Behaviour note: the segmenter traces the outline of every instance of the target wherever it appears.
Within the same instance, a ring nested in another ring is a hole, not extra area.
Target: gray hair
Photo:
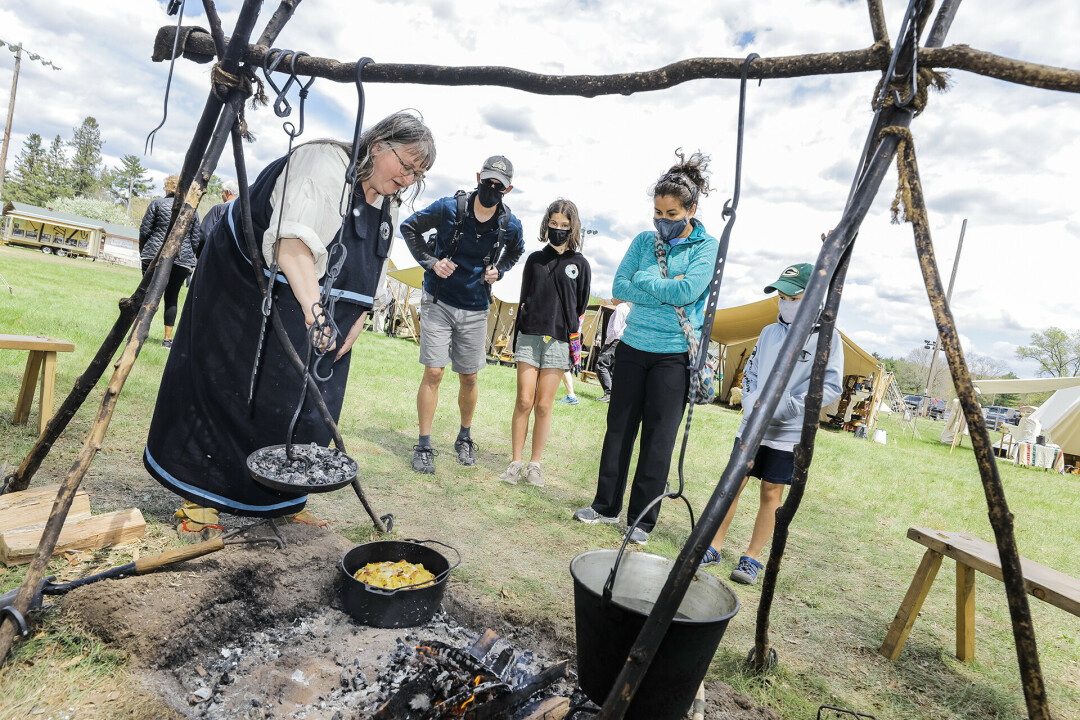
[[[222,192],[225,192],[235,196],[239,195],[239,189],[237,181],[233,180],[229,180],[222,184]]]
[[[359,183],[370,178],[374,170],[374,156],[372,152],[375,145],[383,144],[390,148],[407,148],[415,154],[425,173],[433,166],[436,156],[436,149],[433,136],[418,112],[404,110],[392,114],[377,122],[362,133],[360,139],[360,149],[358,154],[357,187],[353,191],[358,194],[362,193]],[[328,139],[311,140],[311,143],[327,143],[337,145],[351,157],[353,150],[352,143]],[[415,199],[422,191],[425,182],[421,176],[412,186],[413,190],[409,202]],[[397,203],[401,202],[400,193],[395,193],[393,198]]]

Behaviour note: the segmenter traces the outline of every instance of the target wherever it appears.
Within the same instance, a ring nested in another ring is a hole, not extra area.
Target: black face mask
[[[547,229],[547,237],[548,241],[552,246],[559,247],[563,246],[569,241],[570,229],[560,229],[549,227]]]
[[[497,206],[501,201],[503,194],[501,190],[496,190],[489,184],[485,182],[481,182],[477,187],[478,197],[481,205],[487,208],[492,208]]]

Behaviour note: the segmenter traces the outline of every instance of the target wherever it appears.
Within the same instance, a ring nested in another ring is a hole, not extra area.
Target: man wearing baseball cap
[[[748,476],[742,480],[740,495],[750,475],[761,480],[760,504],[749,546],[730,576],[731,580],[745,584],[754,584],[763,565],[760,558],[765,545],[772,536],[775,524],[775,513],[782,503],[785,486],[791,485],[794,465],[794,447],[800,441],[810,376],[819,336],[815,317],[815,325],[799,355],[792,374],[767,429]],[[767,378],[780,357],[780,351],[791,325],[800,309],[802,297],[813,270],[813,265],[802,263],[786,267],[777,280],[764,288],[764,293],[779,292],[778,322],[764,327],[744,369],[742,405],[745,413],[735,440],[736,448],[754,410],[754,406]],[[843,381],[843,347],[838,330],[834,329],[824,383],[822,407],[828,406],[841,395]],[[702,568],[720,563],[720,550],[735,512],[738,500],[738,493],[728,513],[701,562]]]
[[[431,429],[445,367],[450,363],[459,380],[458,402],[461,426],[454,445],[458,462],[471,467],[476,461],[476,445],[471,438],[471,423],[478,396],[477,374],[486,364],[485,344],[491,285],[516,263],[524,251],[522,225],[502,200],[512,188],[513,165],[505,156],[497,155],[486,159],[477,175],[477,188],[469,193],[462,191],[441,199],[409,217],[401,226],[401,233],[416,261],[425,268],[421,306],[420,361],[425,367],[417,398],[419,437],[412,456],[412,470],[424,474],[435,474]],[[425,242],[425,234],[434,229],[433,239]]]

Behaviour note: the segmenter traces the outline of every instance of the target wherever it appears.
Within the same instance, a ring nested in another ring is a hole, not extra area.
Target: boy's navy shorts
[[[762,445],[758,449],[752,468],[747,475],[775,484],[791,485],[794,466],[794,451],[782,451]],[[733,449],[737,447],[740,439],[736,437]]]

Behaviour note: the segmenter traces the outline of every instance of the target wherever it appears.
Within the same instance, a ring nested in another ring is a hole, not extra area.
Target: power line
[[[0,45],[7,48],[15,54],[15,63],[6,122],[4,129],[2,144],[0,148],[0,197],[2,197],[3,182],[6,171],[6,159],[10,138],[19,72],[22,57],[25,49],[21,42],[17,45],[0,39]],[[55,70],[60,70],[61,68],[40,55],[26,50],[26,55],[29,60],[40,63],[43,67],[49,67]]]

